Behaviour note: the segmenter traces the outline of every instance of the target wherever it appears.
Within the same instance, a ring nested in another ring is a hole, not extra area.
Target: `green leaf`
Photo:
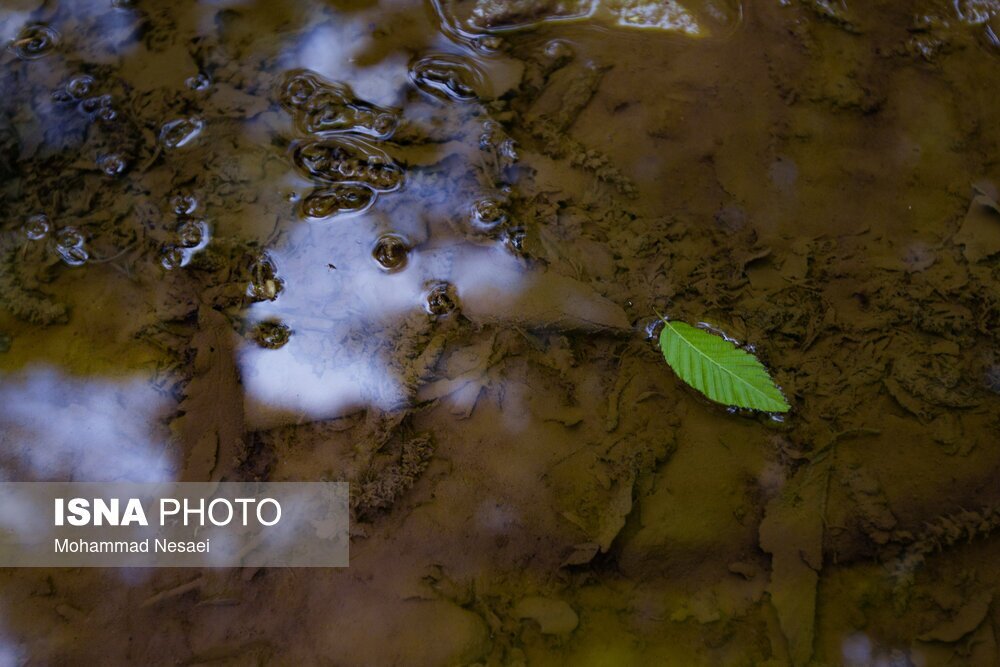
[[[721,337],[682,322],[666,321],[658,341],[666,361],[682,380],[714,401],[730,406],[772,412],[788,412],[790,406],[761,363],[754,356]]]

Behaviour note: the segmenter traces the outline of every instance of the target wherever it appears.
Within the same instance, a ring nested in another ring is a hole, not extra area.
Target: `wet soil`
[[[7,0],[0,16],[0,258],[0,477],[10,480],[346,480],[352,483],[351,567],[340,570],[0,570],[0,664],[644,665],[987,665],[998,664],[1000,348],[1000,105],[1000,3],[989,0],[848,3],[835,0],[778,0],[587,3],[531,1],[323,2],[96,0]],[[793,410],[783,418],[731,411],[703,399],[673,376],[654,344],[658,314],[710,325],[753,349],[788,397]]]

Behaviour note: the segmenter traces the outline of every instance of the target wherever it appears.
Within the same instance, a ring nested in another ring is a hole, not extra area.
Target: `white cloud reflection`
[[[75,378],[49,366],[33,366],[18,372],[0,376],[0,476],[10,480],[134,481],[139,482],[165,481],[173,478],[174,463],[167,451],[167,435],[161,418],[174,407],[173,401],[159,394],[145,377],[105,378]]]

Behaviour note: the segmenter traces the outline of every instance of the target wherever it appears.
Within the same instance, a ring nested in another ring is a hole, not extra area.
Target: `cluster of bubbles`
[[[57,254],[64,263],[69,266],[74,267],[82,266],[89,258],[89,254],[85,246],[85,239],[82,233],[74,227],[70,226],[66,226],[59,230],[55,238],[55,250]]]
[[[479,147],[482,152],[491,155],[496,165],[497,169],[501,171],[513,165],[519,158],[516,149],[516,142],[506,133],[498,122],[491,120],[483,122],[483,129],[479,139]]]
[[[348,85],[327,81],[310,71],[293,70],[284,77],[278,92],[279,102],[293,117],[299,132],[323,136],[293,143],[292,164],[306,177],[317,183],[317,188],[300,201],[300,214],[305,218],[320,219],[367,211],[380,195],[400,189],[404,184],[405,171],[374,143],[389,139],[398,126],[400,113],[358,99]],[[415,87],[434,98],[453,103],[475,102],[486,96],[486,78],[472,61],[455,55],[433,54],[413,60],[409,68],[409,78]],[[382,271],[395,272],[405,269],[412,248],[406,237],[388,232],[378,237],[372,247],[371,256]],[[468,224],[480,234],[495,234],[506,229],[508,216],[502,198],[484,197],[472,203]],[[507,167],[517,158],[512,141],[496,123],[485,125],[479,148],[491,155],[498,169]],[[424,309],[435,318],[453,312],[459,307],[455,287],[448,282],[434,281],[425,285]],[[274,298],[264,287],[268,279],[254,280],[252,298]],[[273,269],[263,272],[275,281]]]
[[[403,180],[403,170],[390,159],[388,155],[365,142],[347,137],[337,137],[299,143],[294,150],[294,159],[296,166],[308,176],[329,183],[348,183],[364,185],[378,192],[389,192],[399,189]]]
[[[597,2],[593,0],[566,0],[543,2],[497,2],[493,0],[480,0],[469,2],[454,0],[431,0],[444,29],[460,40],[475,46],[484,39],[515,30],[531,30],[553,23],[569,21],[591,20],[618,28],[649,30],[657,30],[694,37],[717,36],[726,34],[740,24],[743,18],[742,2],[738,0],[715,0],[711,2],[688,0],[641,0]],[[821,5],[839,4],[821,0],[814,0]],[[992,0],[968,0],[969,3],[984,3]]]
[[[293,147],[293,162],[297,169],[307,177],[320,183],[315,190],[302,199],[298,211],[307,219],[321,219],[364,212],[373,205],[379,194],[400,189],[404,179],[404,171],[386,153],[360,136],[376,141],[388,139],[398,127],[399,111],[359,100],[347,84],[328,81],[313,72],[297,69],[286,73],[277,93],[281,104],[293,117],[300,131],[324,138],[297,142]]]
[[[92,76],[82,73],[73,76],[52,93],[53,101],[64,104],[75,104],[78,112],[89,120],[110,123],[118,119],[118,113],[113,105],[113,97],[109,94],[100,94],[95,91],[96,81]],[[124,156],[116,152],[99,155],[96,161],[97,168],[107,176],[114,177],[122,175],[129,166]]]
[[[471,231],[483,234],[493,240],[499,239],[509,251],[515,254],[522,254],[526,232],[524,227],[510,224],[506,210],[506,203],[509,193],[509,186],[503,186],[497,195],[484,197],[474,202],[471,219]],[[514,165],[518,159],[515,141],[508,135],[497,121],[487,120],[483,124],[479,140],[479,148],[498,174],[503,174],[505,170]]]
[[[195,254],[207,246],[210,239],[209,227],[205,220],[193,217],[198,208],[198,201],[191,193],[180,193],[171,198],[170,206],[177,220],[172,239],[162,248],[161,265],[168,270],[177,269],[188,265]]]
[[[69,266],[76,267],[83,265],[89,258],[84,235],[74,226],[65,226],[56,232],[51,247],[63,263]],[[49,238],[52,233],[52,225],[47,215],[43,213],[39,213],[29,216],[22,227],[26,237],[32,241],[41,241]]]
[[[475,62],[465,57],[449,54],[431,54],[413,60],[409,67],[409,79],[416,88],[434,98],[450,103],[477,103],[490,95],[486,77]],[[506,204],[509,191],[504,187],[498,192],[477,198],[472,201],[461,223],[470,241],[479,238],[493,242],[500,238],[514,251],[521,252],[523,240],[523,229],[510,227]],[[518,159],[514,142],[496,121],[485,121],[479,140],[479,148],[498,176]],[[432,281],[425,286],[424,309],[435,318],[457,311],[459,305],[455,288],[450,282]],[[385,268],[384,260],[393,258],[395,245],[384,236],[378,242],[373,253],[381,265]],[[487,37],[491,40],[490,44],[478,43],[479,47],[499,46],[499,39]],[[401,254],[409,249],[404,246],[397,252]]]
[[[523,227],[511,224],[508,212],[509,188],[502,188],[493,194],[482,196],[472,201],[466,214],[455,221],[457,227],[469,241],[492,246],[498,242],[503,244],[512,254],[521,254],[523,250],[523,242],[525,231]]]
[[[485,77],[474,63],[464,57],[447,54],[434,54],[413,61],[409,68],[409,78],[418,89],[437,98],[455,102],[469,102],[478,100],[485,89]]]
[[[301,212],[305,217],[313,219],[325,219],[339,214],[354,213],[360,213],[369,208],[374,201],[375,193],[371,188],[365,185],[347,183],[326,188],[316,189],[303,199],[301,206]]]
[[[194,141],[204,128],[204,121],[196,117],[189,117],[168,121],[160,129],[159,139],[164,148],[170,150],[183,147]]]
[[[34,23],[24,26],[7,48],[22,60],[35,60],[48,54],[56,47],[59,37],[58,33],[47,25],[40,23]]]
[[[119,115],[113,106],[113,100],[111,94],[99,94],[95,92],[96,82],[92,76],[85,74],[76,74],[51,95],[56,102],[67,104],[75,104],[79,113],[89,120],[98,120],[106,122],[114,121]]]
[[[308,218],[318,219],[340,214],[364,212],[374,203],[377,193],[391,192],[400,188],[404,178],[404,171],[388,155],[366,142],[351,137],[331,137],[297,144],[293,153],[294,164],[304,175],[325,183],[302,200],[300,213]]]
[[[294,70],[287,73],[280,88],[279,99],[282,106],[291,113],[300,130],[309,134],[350,132],[367,135],[380,140],[388,139],[398,126],[398,111],[378,106],[358,99],[348,85],[325,80],[317,74],[304,70]]]

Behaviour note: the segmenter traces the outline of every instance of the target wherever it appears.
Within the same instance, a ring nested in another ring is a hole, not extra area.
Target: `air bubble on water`
[[[211,80],[205,73],[198,73],[197,75],[190,77],[185,81],[185,85],[191,90],[202,91],[208,89],[211,85]]]
[[[179,245],[184,248],[192,251],[201,249],[207,245],[209,236],[207,223],[203,220],[184,220],[178,227],[176,231]]]
[[[45,238],[51,230],[51,224],[47,215],[39,213],[28,217],[23,228],[28,239],[33,240],[40,240]]]
[[[261,347],[268,349],[278,349],[284,346],[289,340],[292,333],[291,329],[284,323],[277,321],[265,321],[257,324],[254,328],[251,334],[252,339]]]
[[[170,203],[171,210],[178,216],[188,216],[193,214],[197,209],[198,205],[198,201],[194,195],[189,193],[178,193],[171,198]]]
[[[127,169],[127,162],[120,154],[114,153],[101,155],[97,159],[97,166],[105,175],[113,177],[121,174]]]
[[[435,281],[428,284],[425,294],[425,310],[430,314],[436,316],[440,316],[448,314],[458,309],[458,300],[453,285],[444,281]]]
[[[295,109],[304,107],[312,95],[317,91],[321,84],[318,76],[301,70],[295,70],[287,74],[283,83],[280,95],[281,102],[286,108]]]
[[[434,54],[417,60],[410,64],[409,78],[417,88],[430,95],[447,101],[470,102],[484,96],[487,81],[478,66],[468,59],[450,54]]]
[[[163,247],[161,255],[161,265],[164,269],[171,270],[183,267],[187,262],[187,256],[183,249],[177,247],[172,245],[168,245]]]
[[[182,147],[192,142],[201,132],[204,126],[204,122],[200,119],[196,117],[191,117],[169,121],[162,126],[160,133],[160,140],[164,147],[168,149],[173,149]]]
[[[82,266],[89,258],[89,254],[85,248],[85,240],[81,232],[74,227],[64,227],[57,234],[55,240],[55,250],[65,264],[72,266]]]
[[[269,256],[265,254],[260,254],[251,261],[248,268],[251,278],[247,286],[246,295],[252,302],[274,301],[284,288],[284,283],[277,275],[277,268]]]
[[[382,270],[389,272],[395,272],[404,268],[407,264],[410,247],[405,238],[396,234],[384,234],[378,238],[372,249],[372,257]]]
[[[357,184],[340,184],[328,188],[316,190],[307,196],[300,205],[301,214],[306,218],[317,219],[329,218],[336,215],[355,214],[363,212],[371,206],[376,197],[376,193],[368,186]]]
[[[33,60],[43,57],[53,50],[57,44],[59,37],[57,32],[43,23],[27,24],[9,45],[9,49],[19,58],[23,60]]]
[[[373,131],[380,137],[388,137],[395,129],[398,123],[397,117],[391,113],[383,112],[375,115],[371,123]]]
[[[514,227],[507,230],[503,238],[503,243],[507,250],[514,254],[519,255],[524,252],[524,244],[526,237],[526,230],[522,227]]]
[[[474,203],[472,209],[472,220],[475,225],[481,228],[492,229],[506,222],[507,218],[502,202],[494,198],[488,197],[479,200]]]
[[[84,238],[81,232],[74,227],[68,226],[61,229],[56,236],[56,244],[61,248],[83,247],[84,243]]]
[[[81,100],[91,94],[94,84],[94,78],[85,74],[81,74],[73,77],[66,83],[65,88],[66,92],[75,99]]]

